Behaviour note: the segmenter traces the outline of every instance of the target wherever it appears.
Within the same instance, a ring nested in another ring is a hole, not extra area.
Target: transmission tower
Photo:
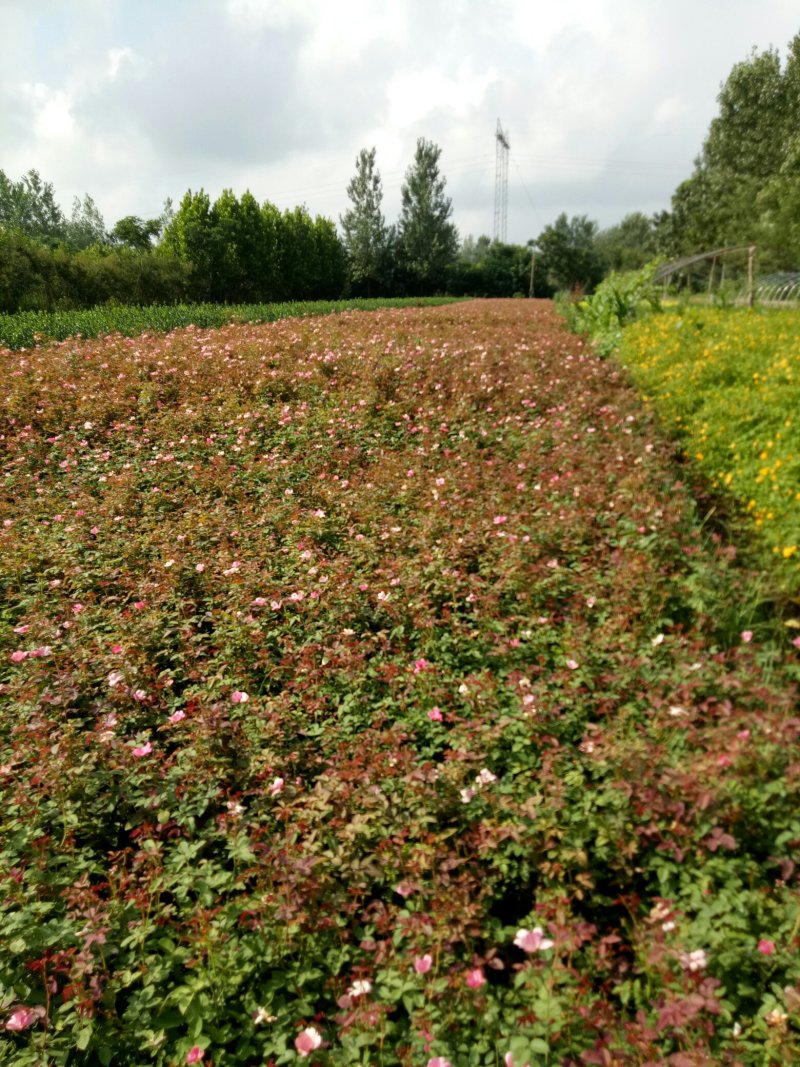
[[[493,237],[495,241],[507,242],[508,187],[508,165],[510,145],[508,135],[503,130],[498,118],[496,133],[496,163]]]

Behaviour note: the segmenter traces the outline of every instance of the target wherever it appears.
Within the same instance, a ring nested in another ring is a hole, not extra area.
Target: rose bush
[[[0,547],[0,791],[0,1060],[16,1064],[214,1064],[454,1064],[785,1063],[797,1059],[798,962],[796,650],[741,635],[750,621],[751,577],[701,524],[668,447],[621,370],[568,334],[545,302],[488,302],[114,338],[0,352],[4,491]]]

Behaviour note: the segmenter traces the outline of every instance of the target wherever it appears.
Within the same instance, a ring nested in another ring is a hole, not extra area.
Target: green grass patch
[[[134,306],[103,306],[88,310],[43,312],[31,311],[0,315],[0,345],[12,349],[29,348],[49,340],[61,341],[71,337],[91,338],[119,333],[125,336],[135,336],[147,331],[166,332],[191,325],[204,329],[218,327],[231,323],[270,322],[286,318],[333,314],[349,310],[374,310],[385,307],[437,306],[451,302],[457,298],[431,297],[427,298],[390,298],[232,305],[223,305],[207,303],[193,304]]]

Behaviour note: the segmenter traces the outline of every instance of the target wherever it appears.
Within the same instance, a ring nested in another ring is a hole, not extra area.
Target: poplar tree
[[[376,148],[370,150],[362,149],[356,160],[356,174],[347,186],[347,193],[353,205],[340,219],[348,261],[350,279],[354,289],[365,292],[369,297],[374,289],[380,287],[387,244],[387,228],[381,209],[383,195],[380,175],[375,166]]]
[[[399,226],[400,248],[410,287],[419,293],[430,293],[444,288],[448,269],[455,259],[458,249],[457,229],[451,221],[452,205],[450,198],[445,195],[446,180],[439,172],[440,148],[434,143],[421,138],[417,142],[414,161],[407,171],[402,189],[402,205]]]

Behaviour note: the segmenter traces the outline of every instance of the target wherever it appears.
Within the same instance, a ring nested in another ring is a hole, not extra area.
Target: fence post
[[[712,260],[711,268],[709,277],[708,290],[708,297],[710,298],[712,293],[715,271],[717,260],[715,256]]]

